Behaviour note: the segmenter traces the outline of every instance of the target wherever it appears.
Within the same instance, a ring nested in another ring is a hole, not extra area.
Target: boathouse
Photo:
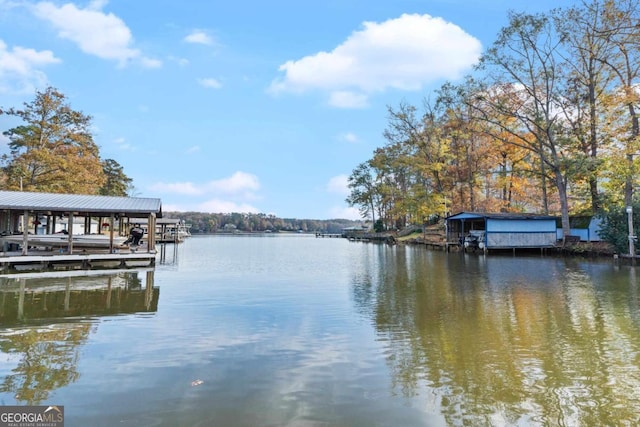
[[[461,212],[446,218],[447,240],[447,247],[452,246],[484,250],[499,249],[548,248],[556,246],[557,240],[557,234],[556,217],[524,213],[493,213]]]
[[[603,220],[596,216],[572,216],[569,218],[570,226],[570,235],[574,236],[583,242],[597,242],[601,241],[600,232]],[[562,240],[563,233],[560,218],[557,221],[557,236],[558,240]]]
[[[56,263],[72,263],[80,260],[89,269],[93,261],[121,260],[120,265],[132,260],[147,261],[149,265],[154,263],[156,251],[155,233],[148,234],[144,248],[133,250],[121,250],[114,245],[114,239],[127,234],[131,223],[145,219],[154,229],[156,218],[162,217],[161,202],[158,198],[149,198],[25,192],[0,191],[0,231],[1,239],[0,266],[5,268],[21,264],[39,263],[49,267]],[[78,236],[73,233],[73,221],[84,221],[84,236],[107,237],[107,245],[102,249],[73,248]],[[66,220],[69,233],[60,237],[61,243],[55,252],[49,244],[48,252],[32,242],[38,235],[55,233],[57,221]]]

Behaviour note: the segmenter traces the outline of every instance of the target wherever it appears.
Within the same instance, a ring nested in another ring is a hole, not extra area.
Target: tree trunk
[[[598,146],[597,141],[597,114],[596,103],[597,103],[594,84],[589,85],[590,129],[589,141],[590,153],[591,159],[595,161],[597,157]],[[600,196],[598,191],[597,176],[597,171],[592,162],[589,172],[589,185],[592,204],[592,211],[595,213],[599,212],[601,208],[600,203]]]
[[[543,207],[544,214],[547,215],[549,214],[548,198],[547,193],[546,170],[543,147],[541,142],[540,144],[540,151],[539,153],[541,165],[540,166],[541,180],[541,184]],[[566,193],[565,198],[566,200]]]
[[[563,242],[570,233],[570,227],[569,214],[567,193],[565,181],[561,171],[557,168],[555,168],[554,173],[557,188],[560,201],[561,209],[561,220],[562,226]]]
[[[627,159],[629,169],[627,175],[625,182],[625,206],[632,206],[633,202],[633,180],[634,172],[633,155],[636,153],[633,152],[633,142],[637,139],[640,134],[640,126],[638,118],[635,112],[634,104],[629,104],[628,108],[632,123],[631,135],[629,145],[632,145],[626,149],[628,150]]]

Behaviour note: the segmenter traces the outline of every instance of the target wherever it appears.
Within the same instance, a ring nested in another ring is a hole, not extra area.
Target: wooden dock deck
[[[6,252],[0,253],[0,272],[13,272],[59,270],[79,270],[146,267],[155,266],[156,252],[134,252],[100,253],[85,251],[72,254],[61,254],[48,251],[30,251],[27,255],[23,255],[19,252]]]

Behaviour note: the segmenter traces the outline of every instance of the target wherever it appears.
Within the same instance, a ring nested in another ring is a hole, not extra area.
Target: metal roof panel
[[[109,196],[44,193],[26,192],[0,191],[0,209],[41,211],[62,212],[97,213],[147,214],[161,212],[161,200],[156,198],[121,197]]]
[[[462,212],[448,216],[446,220],[469,219],[482,219],[480,218],[489,219],[487,218],[496,219],[505,219],[513,220],[517,219],[540,220],[544,220],[555,219],[555,216],[544,215],[531,213],[505,212],[494,213],[476,212],[466,212]]]

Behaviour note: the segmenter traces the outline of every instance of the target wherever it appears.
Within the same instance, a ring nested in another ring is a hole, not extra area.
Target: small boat
[[[55,248],[68,246],[69,242],[69,235],[60,233],[54,234],[28,234],[27,241],[29,246],[38,247],[50,247]],[[74,248],[99,248],[108,249],[110,246],[110,235],[92,234],[90,235],[72,235],[72,243]],[[21,234],[2,236],[3,243],[22,245],[24,242],[24,236]],[[122,247],[127,238],[119,236],[113,236],[113,247]]]

